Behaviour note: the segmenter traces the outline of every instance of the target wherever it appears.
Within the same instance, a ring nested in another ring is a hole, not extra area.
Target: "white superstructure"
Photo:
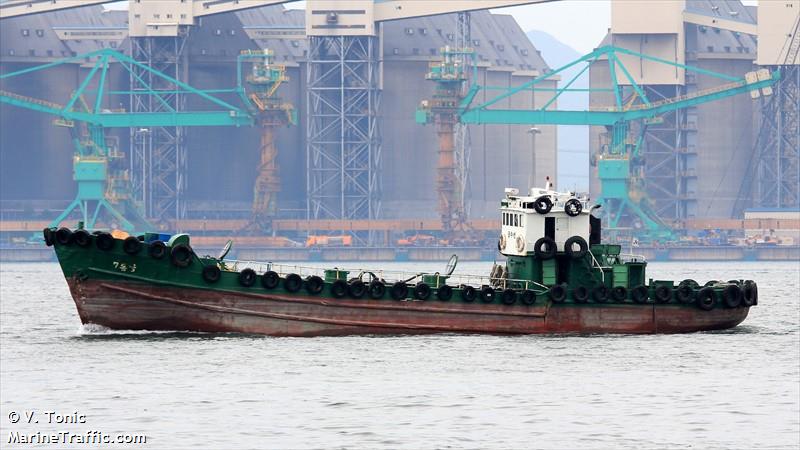
[[[538,241],[544,239],[539,245],[554,242],[558,252],[565,251],[565,244],[568,239],[578,236],[588,243],[590,239],[590,206],[588,197],[578,198],[575,193],[554,191],[549,187],[544,189],[531,188],[528,195],[519,195],[518,189],[510,188],[505,189],[506,196],[501,202],[501,235],[499,243],[499,251],[505,255],[522,256],[534,253]]]

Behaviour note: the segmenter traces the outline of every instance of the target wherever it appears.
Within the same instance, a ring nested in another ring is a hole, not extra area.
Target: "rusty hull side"
[[[543,303],[528,307],[478,303],[468,304],[452,302],[333,299],[320,296],[250,293],[149,285],[145,283],[116,280],[81,280],[71,276],[68,283],[82,322],[120,329],[255,333],[276,336],[322,336],[372,334],[488,333],[497,334],[606,333],[644,334],[653,333],[679,333],[732,328],[747,318],[748,308],[700,310],[693,306],[676,305],[594,304],[557,304]]]

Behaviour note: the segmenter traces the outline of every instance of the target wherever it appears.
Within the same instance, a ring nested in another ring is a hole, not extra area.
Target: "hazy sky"
[[[498,9],[493,12],[513,15],[524,31],[537,30],[547,32],[583,54],[588,53],[599,44],[610,26],[610,0],[563,0],[549,3]],[[304,2],[287,3],[288,8],[304,8]],[[126,2],[113,4],[114,8],[127,8]],[[758,0],[744,0],[745,5],[756,5]]]

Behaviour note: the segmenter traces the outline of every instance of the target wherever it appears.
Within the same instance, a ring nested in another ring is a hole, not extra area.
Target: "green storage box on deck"
[[[327,269],[325,272],[325,282],[332,282],[338,280],[343,280],[347,281],[347,278],[350,272],[345,270],[331,269]]]
[[[628,288],[628,267],[624,265],[618,264],[613,265],[613,287],[621,286]]]
[[[431,274],[427,275],[422,275],[422,282],[428,285],[433,288],[437,288],[446,284],[448,276],[437,274]]]

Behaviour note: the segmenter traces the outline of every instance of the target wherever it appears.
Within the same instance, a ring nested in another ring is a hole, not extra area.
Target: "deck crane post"
[[[452,114],[463,124],[517,124],[594,125],[607,127],[610,143],[597,151],[596,157],[601,188],[600,196],[597,200],[602,206],[609,228],[630,228],[636,230],[642,240],[669,240],[675,237],[672,228],[661,219],[649,205],[645,190],[641,150],[643,132],[648,123],[665,113],[747,92],[754,98],[772,93],[771,86],[780,79],[780,71],[770,72],[764,69],[748,73],[742,78],[681,64],[614,46],[604,46],[557,69],[547,73],[476,106],[471,105],[479,91],[486,89],[473,83],[458,104],[443,105],[434,101],[423,101],[416,113],[417,123],[436,123],[437,118],[444,114]],[[724,84],[716,87],[665,100],[651,102],[620,59],[621,53],[722,80]],[[589,69],[590,65],[607,59],[612,80],[612,88],[590,88],[589,91],[614,92],[615,105],[586,111],[547,110],[563,92],[576,91],[569,87]],[[531,110],[496,109],[491,107],[502,100],[522,91],[544,91],[535,85],[545,80],[551,80],[566,69],[581,64],[586,66],[560,88],[549,91],[553,96],[539,108]],[[637,135],[630,135],[631,122],[643,121]],[[625,83],[619,83],[618,74],[625,79]]]
[[[261,131],[260,142],[260,157],[255,184],[251,218],[244,228],[245,231],[258,232],[271,231],[271,221],[277,216],[277,195],[280,190],[280,180],[277,161],[278,150],[275,141],[275,128],[297,124],[297,113],[292,104],[282,100],[277,94],[280,85],[289,80],[285,66],[274,63],[274,51],[267,49],[262,50],[243,50],[237,58],[237,87],[248,110],[255,118]],[[243,79],[245,68],[249,63],[250,71]],[[250,88],[250,93],[245,87],[245,82]]]

